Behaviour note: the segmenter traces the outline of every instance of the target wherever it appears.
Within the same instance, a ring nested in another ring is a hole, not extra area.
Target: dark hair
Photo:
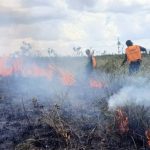
[[[133,44],[134,43],[130,40],[127,40],[126,43],[127,46],[132,46]]]
[[[86,51],[87,56],[88,55],[90,54],[90,50],[88,48]]]

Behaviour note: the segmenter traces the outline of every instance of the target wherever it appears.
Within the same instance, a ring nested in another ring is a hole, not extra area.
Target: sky
[[[97,55],[102,53],[105,51],[110,54],[114,53],[118,53],[117,44],[118,36],[122,44],[120,50],[124,52],[125,47],[125,41],[129,39],[135,44],[141,45],[149,49],[150,47],[150,33],[149,35],[150,27],[150,0],[0,0],[0,55],[5,55],[19,51],[23,41],[31,43],[33,51],[41,51],[42,54],[47,54],[47,48],[53,48],[58,55],[74,55],[73,47],[81,47],[83,54],[88,47],[94,49]]]

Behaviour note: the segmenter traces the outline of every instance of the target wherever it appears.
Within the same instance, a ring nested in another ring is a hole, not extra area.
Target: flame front
[[[0,76],[4,77],[14,75],[12,74],[16,74],[25,77],[43,77],[49,80],[52,80],[53,76],[57,74],[59,77],[63,85],[67,86],[71,86],[75,85],[76,81],[76,79],[73,73],[69,71],[64,69],[65,68],[60,68],[60,67],[53,64],[50,64],[43,67],[43,66],[38,65],[38,63],[31,61],[33,62],[29,63],[23,59],[21,58],[12,58],[7,57],[3,58],[0,58]],[[104,84],[101,82],[94,79],[90,79],[90,80],[86,82],[88,82],[90,87],[93,88],[100,88],[104,87]]]
[[[116,115],[117,127],[118,127],[121,134],[127,133],[129,130],[129,125],[128,127],[129,122],[128,124],[128,118],[124,111],[120,108],[119,107],[116,111]]]
[[[68,72],[69,71],[65,71],[61,69],[60,70],[60,74],[61,80],[64,85],[71,86],[75,84],[75,79],[72,73]]]
[[[7,66],[7,58],[1,58],[0,61],[0,76],[7,76],[11,75],[13,71],[12,67]]]

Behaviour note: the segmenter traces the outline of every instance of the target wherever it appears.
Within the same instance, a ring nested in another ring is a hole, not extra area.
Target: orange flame
[[[7,76],[11,75],[13,70],[12,71],[12,67],[11,69],[7,64],[7,58],[1,58],[0,61],[0,76]]]
[[[51,80],[54,72],[55,72],[59,73],[61,80],[64,85],[69,86],[74,85],[75,81],[73,74],[60,68],[59,67],[50,65],[44,68],[39,66],[35,63],[33,63],[29,65],[23,64],[23,60],[22,62],[21,58],[13,58],[12,60],[8,58],[0,58],[0,76],[9,76],[13,74],[19,73],[20,74],[23,76],[28,77],[28,76],[33,77],[44,77],[50,80]],[[9,61],[11,61],[10,64],[9,66]]]
[[[128,125],[129,121],[128,123],[128,118],[124,111],[123,112],[121,108],[118,108],[116,111],[116,115],[117,125],[121,134],[126,133],[129,131],[129,127]]]
[[[69,71],[65,71],[61,69],[59,70],[60,72],[61,80],[63,84],[67,86],[71,86],[75,84],[75,79],[72,73],[68,72]]]
[[[14,74],[18,74],[23,76],[24,77],[43,77],[49,79],[47,80],[51,80],[55,72],[56,73],[59,75],[59,76],[61,80],[63,85],[67,86],[71,86],[75,84],[76,81],[74,75],[70,72],[62,69],[57,66],[53,65],[49,65],[44,67],[40,67],[36,62],[33,62],[29,64],[25,62],[22,58],[14,58],[5,57],[1,58],[0,59],[0,76],[10,76]],[[105,85],[103,83],[94,79],[91,79],[89,82],[89,86],[92,88],[101,88]]]
[[[90,87],[95,88],[102,88],[104,86],[103,83],[94,79],[91,79],[90,82]]]
[[[150,148],[150,129],[149,129],[145,131],[145,135],[147,139],[147,143]]]
[[[49,65],[48,67],[44,68],[40,67],[36,64],[31,64],[27,66],[25,64],[24,65],[22,60],[21,58],[17,58],[10,60],[12,59],[6,58],[0,58],[0,76],[8,76],[18,73],[22,75],[23,76],[28,77],[26,76],[39,77],[45,77],[50,80],[52,77],[53,71],[53,67]]]
[[[44,77],[50,80],[52,78],[53,72],[54,71],[52,71],[50,66],[46,68],[41,68],[37,65],[35,64],[33,64],[29,67],[31,68],[24,68],[24,74],[22,75],[27,76],[40,77]]]
[[[12,65],[12,74],[15,73],[22,73],[22,69],[23,63],[21,59],[19,58],[15,59],[14,58]]]

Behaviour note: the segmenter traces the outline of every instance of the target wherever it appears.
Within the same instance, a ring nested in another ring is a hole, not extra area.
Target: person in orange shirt
[[[86,66],[86,70],[87,74],[91,74],[92,73],[94,68],[96,68],[96,59],[94,55],[93,57],[94,53],[94,50],[92,53],[88,48],[86,51],[87,58],[88,57]]]
[[[133,42],[131,40],[127,40],[126,43],[127,47],[125,51],[125,57],[121,65],[122,66],[124,65],[127,60],[129,64],[129,74],[135,73],[138,72],[141,64],[142,58],[141,51],[144,51],[146,54],[147,52],[146,48],[142,47],[143,46],[133,45]]]

